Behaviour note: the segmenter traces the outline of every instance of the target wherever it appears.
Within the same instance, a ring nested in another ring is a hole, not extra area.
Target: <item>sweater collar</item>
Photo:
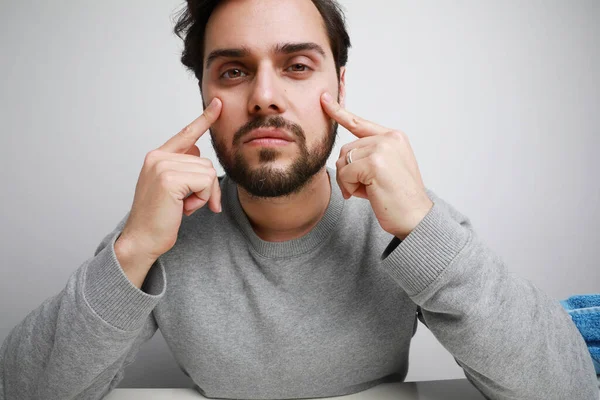
[[[344,200],[340,189],[335,179],[335,172],[332,168],[327,168],[327,172],[330,180],[331,190],[331,194],[328,206],[321,220],[306,234],[299,238],[287,241],[279,242],[271,242],[262,240],[254,231],[240,203],[237,188],[237,184],[231,180],[227,175],[224,179],[224,201],[225,209],[231,214],[245,236],[257,253],[268,258],[281,258],[297,256],[309,252],[325,242],[334,230],[343,210],[344,204]]]

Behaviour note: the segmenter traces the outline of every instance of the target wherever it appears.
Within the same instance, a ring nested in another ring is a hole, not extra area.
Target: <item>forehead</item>
[[[204,56],[216,49],[245,47],[256,53],[267,52],[279,43],[311,42],[319,44],[326,52],[330,53],[329,43],[323,20],[318,10],[311,0],[224,0],[212,13],[207,24],[205,32],[205,45]]]

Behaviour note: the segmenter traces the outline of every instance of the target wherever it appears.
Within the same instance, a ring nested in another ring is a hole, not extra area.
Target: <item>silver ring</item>
[[[353,162],[352,157],[352,152],[356,149],[354,148],[352,149],[348,152],[346,156],[346,160],[347,164],[351,164]]]

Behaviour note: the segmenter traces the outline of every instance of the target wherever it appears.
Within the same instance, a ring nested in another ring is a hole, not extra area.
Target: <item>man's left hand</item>
[[[322,94],[321,99],[322,107],[329,116],[359,139],[342,146],[336,166],[337,171],[336,178],[345,199],[355,196],[368,199],[380,224],[384,230],[402,240],[416,227],[433,207],[433,203],[427,195],[415,157],[406,134],[397,130],[392,130],[358,117],[344,109],[328,94]]]

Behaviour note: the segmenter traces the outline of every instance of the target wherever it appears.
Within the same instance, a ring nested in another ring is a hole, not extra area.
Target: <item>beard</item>
[[[322,140],[309,150],[306,144],[306,136],[303,130],[299,125],[289,121],[280,116],[262,116],[248,122],[236,131],[233,138],[231,152],[229,152],[225,143],[219,140],[220,134],[211,128],[210,132],[212,144],[218,159],[227,175],[250,194],[255,197],[270,198],[287,196],[301,191],[325,165],[335,144],[338,124],[334,121],[328,126]],[[285,169],[275,168],[271,165],[282,153],[275,148],[260,148],[259,153],[259,166],[252,168],[241,150],[239,145],[243,136],[253,130],[260,128],[275,128],[287,130],[293,134],[299,153],[290,166]]]

